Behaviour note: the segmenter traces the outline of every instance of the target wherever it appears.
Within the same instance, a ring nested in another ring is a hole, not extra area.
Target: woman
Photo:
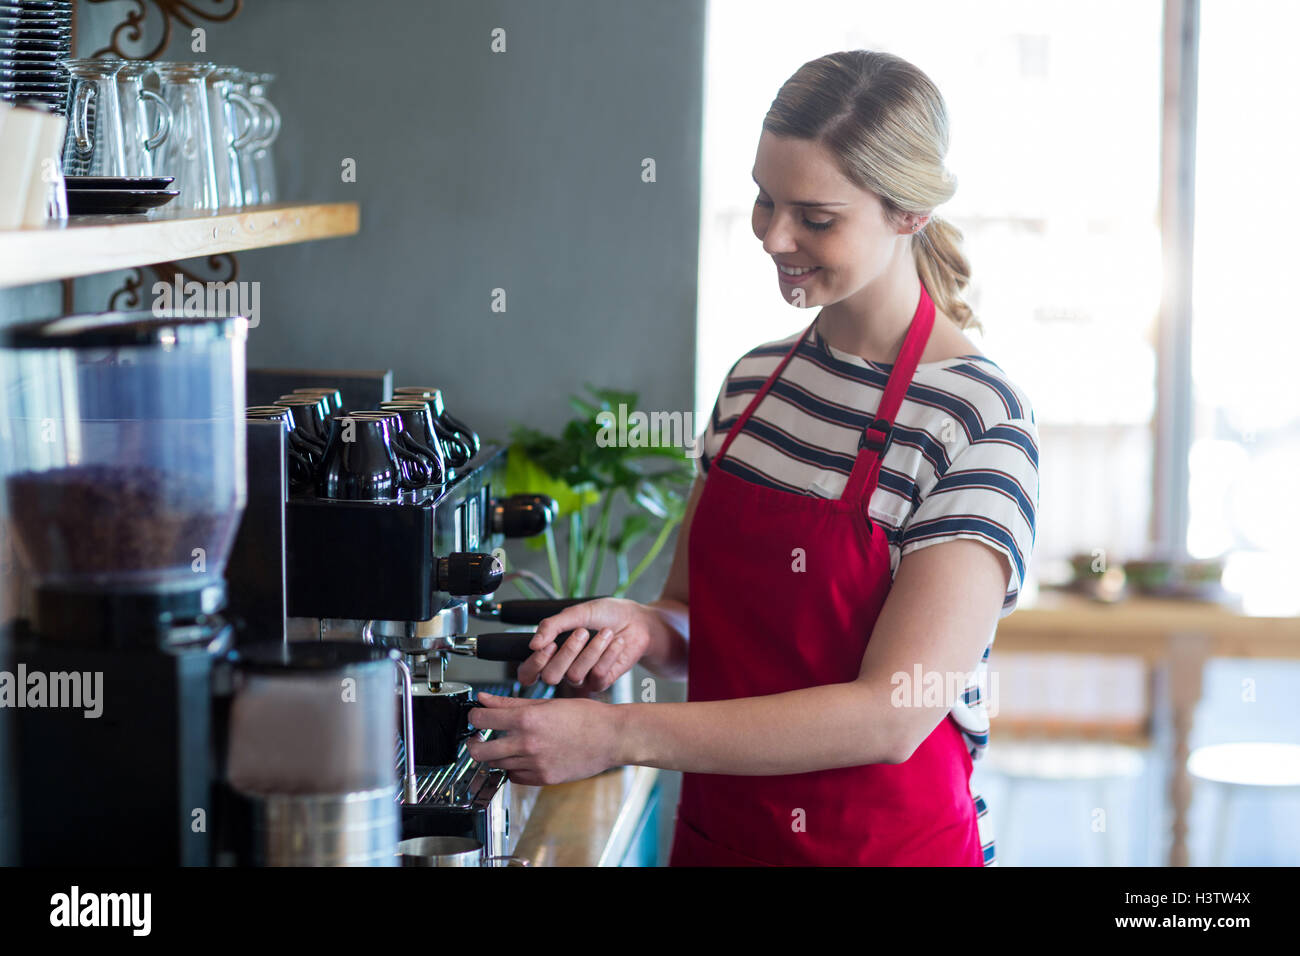
[[[472,722],[507,733],[470,751],[524,784],[568,781],[629,763],[684,771],[672,865],[987,865],[995,860],[982,801],[969,790],[972,761],[987,743],[987,717],[977,689],[998,620],[1013,610],[1033,541],[1038,492],[1036,425],[1027,397],[961,331],[978,324],[959,294],[970,276],[957,229],[932,215],[956,190],[943,165],[948,136],[945,104],[924,72],[890,54],[853,50],[808,62],[783,86],[765,119],[753,173],[758,189],[751,221],[788,303],[819,310],[804,332],[752,350],[732,367],[716,403],[669,576],[660,599],[649,606],[621,598],[587,601],[541,622],[519,678],[603,690],[638,661],[653,673],[689,680],[688,702],[612,706],[581,698],[534,702],[483,695]],[[579,629],[557,649],[557,633]]]

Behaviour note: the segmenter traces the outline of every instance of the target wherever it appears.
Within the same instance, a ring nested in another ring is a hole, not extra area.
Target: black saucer
[[[165,190],[174,181],[174,177],[121,177],[99,176],[65,176],[65,183],[67,191],[108,190],[149,191]]]
[[[138,214],[166,204],[179,194],[179,190],[163,190],[76,189],[67,191],[68,215],[95,215]]]

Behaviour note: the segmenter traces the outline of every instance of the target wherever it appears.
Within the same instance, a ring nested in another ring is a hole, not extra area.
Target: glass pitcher
[[[73,176],[127,176],[116,75],[123,65],[123,60],[87,58],[62,61],[70,76],[66,114],[68,121],[62,154],[63,174]]]
[[[173,123],[172,110],[158,93],[144,87],[144,78],[154,72],[153,64],[143,61],[127,61],[117,73],[118,94],[121,108],[126,169],[129,176],[150,177],[154,175],[154,160],[156,152],[169,136]],[[153,122],[150,122],[150,103],[154,108]]]
[[[281,113],[267,98],[267,88],[276,76],[270,73],[248,73],[248,99],[259,109],[260,128],[256,137],[250,144],[245,154],[248,158],[246,165],[257,188],[257,198],[249,203],[273,203],[279,200],[278,189],[271,147],[279,136],[281,125]],[[250,192],[246,187],[245,194],[247,200]]]
[[[180,195],[159,212],[165,216],[217,210],[220,205],[209,117],[206,78],[216,67],[209,63],[158,62],[154,67],[159,79],[161,96],[172,112],[173,123],[171,132],[154,157],[153,175],[175,177],[171,187],[180,191]]]
[[[238,88],[241,78],[241,71],[228,67],[217,67],[207,78],[209,106],[219,202],[221,206],[236,208],[244,205],[244,190],[241,169],[241,152],[246,148],[258,131],[258,110]],[[242,124],[238,116],[241,112],[243,116]]]
[[[243,206],[254,206],[260,204],[260,186],[256,168],[253,162],[253,151],[267,121],[263,108],[252,102],[249,92],[250,79],[255,75],[243,70],[236,70],[231,85],[231,90],[248,100],[254,108],[254,122],[248,141],[237,153],[239,166],[242,201]]]

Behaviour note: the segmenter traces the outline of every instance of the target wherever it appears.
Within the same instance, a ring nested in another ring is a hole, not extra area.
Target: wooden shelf
[[[156,213],[147,218],[136,216],[81,216],[39,228],[0,231],[0,288],[99,273],[183,259],[356,234],[361,223],[358,203],[276,204],[188,218],[164,218]]]

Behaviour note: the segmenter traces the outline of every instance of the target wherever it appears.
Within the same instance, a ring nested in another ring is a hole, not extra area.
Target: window
[[[1295,490],[1300,467],[1300,390],[1294,364],[1300,348],[1300,309],[1287,281],[1294,274],[1295,223],[1300,216],[1300,201],[1290,181],[1300,162],[1300,131],[1295,120],[1295,94],[1287,66],[1300,25],[1300,5],[1251,0],[1234,4],[1203,3],[1199,55],[1192,340],[1194,416],[1190,464],[1188,549],[1195,558],[1230,553],[1224,585],[1241,590],[1248,613],[1299,614],[1300,508]]]

